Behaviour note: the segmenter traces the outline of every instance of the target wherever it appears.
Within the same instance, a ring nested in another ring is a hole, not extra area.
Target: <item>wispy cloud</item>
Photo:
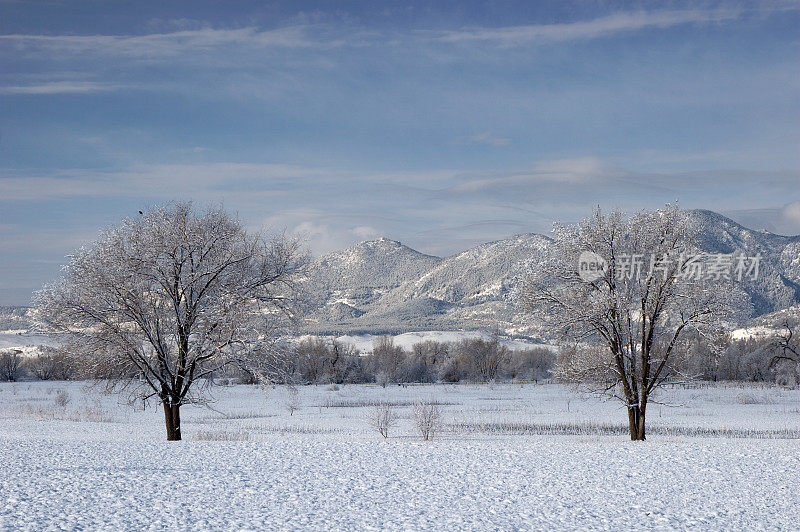
[[[304,219],[282,213],[276,224],[290,224],[288,229],[291,234],[302,238],[315,255],[320,255],[344,248],[356,242],[375,239],[383,235],[382,231],[366,225],[352,225],[357,222],[356,217],[329,216],[319,211],[312,211],[303,214],[309,218]]]
[[[480,133],[468,137],[459,139],[456,143],[461,145],[480,144],[498,147],[510,145],[512,140],[509,138],[497,136],[488,131]]]
[[[266,30],[253,27],[247,27],[232,29],[221,29],[205,28],[162,33],[155,33],[140,35],[50,35],[12,34],[0,35],[0,42],[4,42],[18,53],[35,52],[50,50],[62,53],[131,57],[144,59],[171,58],[189,51],[198,52],[235,47],[240,51],[244,49],[289,48],[307,48],[317,46],[335,46],[340,42],[326,37],[319,27],[312,35],[312,26],[292,26]]]
[[[110,83],[83,81],[55,81],[51,82],[27,85],[22,85],[6,86],[0,87],[0,94],[13,95],[35,95],[72,94],[80,94],[119,90],[125,88],[131,88],[131,85],[125,85]]]
[[[605,182],[610,178],[620,176],[621,170],[606,162],[595,158],[588,157],[584,158],[560,159],[539,162],[529,169],[518,172],[504,173],[500,175],[487,177],[465,176],[460,183],[448,188],[443,192],[447,193],[458,194],[492,190],[510,192],[521,187],[530,188],[551,185],[561,186],[592,183],[596,185]]]
[[[442,42],[457,43],[481,41],[494,43],[504,46],[510,46],[526,44],[533,42],[552,42],[595,39],[618,33],[635,31],[652,28],[666,28],[683,24],[723,22],[736,19],[741,16],[741,11],[735,9],[699,10],[684,10],[620,13],[584,21],[565,23],[501,27],[497,28],[468,28],[460,30],[440,32],[434,39]]]
[[[794,232],[800,232],[800,201],[797,201],[784,206],[781,212],[781,219],[794,228]]]
[[[118,170],[105,170],[67,169],[54,172],[21,174],[8,169],[0,179],[3,201],[32,201],[53,199],[115,197],[158,197],[166,199],[185,196],[189,194],[202,198],[218,197],[227,193],[232,196],[240,194],[277,195],[289,185],[300,179],[320,176],[321,170],[310,168],[276,164],[209,163],[205,164],[184,164],[138,165]]]

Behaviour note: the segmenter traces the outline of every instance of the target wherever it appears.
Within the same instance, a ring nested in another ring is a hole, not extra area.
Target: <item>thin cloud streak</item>
[[[464,138],[460,139],[455,144],[461,145],[480,144],[497,147],[507,146],[511,144],[511,139],[509,138],[497,136],[488,131],[487,131]]]
[[[477,28],[442,32],[434,39],[442,42],[451,43],[472,42],[476,41],[493,42],[500,45],[509,46],[528,44],[532,42],[557,42],[596,39],[623,32],[631,32],[651,28],[663,28],[692,23],[718,23],[738,19],[742,11],[721,9],[720,10],[691,10],[620,13],[585,21],[566,23],[502,27],[498,28]]]
[[[55,52],[61,54],[84,54],[126,57],[145,59],[172,58],[190,51],[195,52],[234,47],[242,47],[258,49],[273,48],[304,48],[337,46],[341,41],[324,39],[318,30],[312,37],[314,26],[292,26],[276,29],[264,30],[253,27],[246,27],[234,29],[218,29],[206,28],[202,29],[140,35],[46,35],[12,34],[0,35],[0,42],[7,42],[16,52]]]
[[[65,94],[80,94],[119,90],[134,87],[131,85],[123,85],[110,83],[79,81],[56,81],[54,82],[44,83],[32,85],[26,85],[8,86],[0,87],[0,94],[13,95],[42,95]]]
[[[227,190],[249,194],[278,193],[294,180],[319,176],[322,170],[277,164],[210,163],[206,164],[183,164],[139,165],[119,170],[90,170],[76,169],[47,173],[18,175],[14,170],[6,170],[0,180],[3,201],[33,201],[67,199],[78,197],[111,197],[130,196],[171,198],[179,196],[189,191],[218,196]]]

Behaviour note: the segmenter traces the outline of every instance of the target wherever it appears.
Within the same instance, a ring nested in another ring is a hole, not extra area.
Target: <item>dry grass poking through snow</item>
[[[587,421],[578,423],[524,423],[502,422],[478,423],[464,422],[449,424],[446,429],[453,435],[479,434],[496,435],[551,435],[574,436],[619,436],[624,437],[630,433],[627,424],[597,423]],[[738,429],[668,426],[654,425],[647,430],[648,436],[678,436],[728,438],[740,439],[744,438],[763,439],[800,439],[800,428],[794,429],[789,428],[773,430],[767,429]]]
[[[73,401],[73,394],[69,392],[67,388],[75,389],[75,383],[63,383],[65,387],[43,386],[39,383],[32,384],[26,383],[10,383],[0,396],[0,418],[15,419],[26,419],[40,421],[64,421],[98,423],[110,423],[114,421],[113,413],[101,405],[97,398],[78,390],[80,401]]]

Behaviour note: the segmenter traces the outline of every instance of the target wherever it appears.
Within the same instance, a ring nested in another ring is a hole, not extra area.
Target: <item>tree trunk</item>
[[[164,400],[163,404],[165,416],[165,421],[168,441],[177,441],[181,440],[180,414],[179,409],[181,404],[171,403]]]
[[[641,441],[645,440],[645,410],[638,405],[634,406],[629,406],[628,410],[630,437],[632,441]]]

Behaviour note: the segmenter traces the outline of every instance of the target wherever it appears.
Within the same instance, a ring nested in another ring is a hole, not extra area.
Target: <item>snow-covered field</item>
[[[0,334],[0,350],[9,349],[18,349],[22,352],[24,356],[30,356],[34,355],[38,352],[39,346],[46,345],[53,345],[53,340],[44,335],[36,334],[30,334],[24,331],[2,331]]]
[[[467,339],[478,339],[491,340],[493,335],[482,331],[420,331],[418,332],[410,332],[397,335],[390,335],[394,344],[399,346],[408,351],[412,350],[414,345],[426,341],[449,342],[456,342]],[[364,335],[343,335],[335,337],[338,341],[352,345],[363,353],[371,352],[375,344],[381,337],[380,335],[362,334]],[[537,343],[523,338],[500,338],[500,343],[511,349],[528,349],[542,347],[554,349],[550,344]]]
[[[470,385],[301,387],[298,410],[289,413],[290,394],[283,388],[268,390],[247,386],[214,387],[211,408],[183,407],[183,442],[166,443],[160,410],[134,410],[82,383],[45,383],[0,383],[0,529],[293,529],[537,529],[696,528],[706,530],[796,529],[800,514],[800,390],[730,385],[666,390],[648,410],[649,441],[632,443],[623,435],[625,415],[618,403],[581,395],[561,385]],[[441,406],[445,430],[432,441],[423,442],[414,430],[411,404],[418,399],[435,399]],[[392,403],[400,419],[385,442],[365,421],[372,403]]]

